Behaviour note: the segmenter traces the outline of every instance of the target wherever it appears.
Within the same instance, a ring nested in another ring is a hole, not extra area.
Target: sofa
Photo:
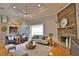
[[[18,44],[16,42],[16,38],[14,36],[10,35],[9,36],[5,36],[5,44]],[[20,39],[21,43],[25,43],[23,42],[28,41],[28,37],[22,38],[21,36],[21,41]]]
[[[46,36],[38,35],[34,35],[32,39],[33,40],[37,43],[45,45],[48,45],[48,40],[46,40]]]

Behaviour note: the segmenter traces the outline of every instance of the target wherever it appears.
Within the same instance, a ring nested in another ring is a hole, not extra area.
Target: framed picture
[[[17,33],[17,29],[19,28],[15,27],[11,27],[10,25],[9,30],[10,35],[12,33]]]
[[[2,17],[1,21],[2,23],[6,23],[8,21],[8,17],[6,16],[2,16],[1,19]]]

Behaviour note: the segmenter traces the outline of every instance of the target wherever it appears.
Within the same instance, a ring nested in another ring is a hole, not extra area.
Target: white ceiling
[[[15,3],[17,4],[13,3],[0,3],[0,15],[4,15],[12,18],[15,18],[27,20],[36,19],[44,17],[51,15],[54,15],[60,10],[67,5],[69,4],[67,3],[43,3],[45,4],[37,3]],[[15,6],[17,8],[12,8]],[[40,4],[40,7],[37,6]],[[24,17],[24,15],[25,15],[25,16]]]

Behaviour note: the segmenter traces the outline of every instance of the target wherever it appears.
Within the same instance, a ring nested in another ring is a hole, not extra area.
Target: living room
[[[0,55],[4,55],[5,57],[5,55],[9,56],[7,55],[18,56],[49,56],[47,55],[52,56],[57,56],[55,55],[59,56],[66,55],[64,56],[68,55],[66,56],[73,55],[79,55],[78,50],[79,46],[78,48],[78,41],[79,43],[78,37],[79,39],[79,32],[78,34],[79,26],[78,28],[79,23],[77,22],[79,22],[78,17],[79,13],[78,9],[79,11],[79,4],[61,3],[54,3],[56,4],[50,3],[40,3],[34,4],[36,3],[2,3],[4,4],[0,4],[0,7],[1,11],[0,9],[1,14],[0,19],[1,17],[0,22],[0,38],[1,38],[0,40],[2,44],[5,48],[7,52],[4,51],[4,53],[2,52],[1,51]],[[74,45],[71,45],[71,39],[73,39],[72,43],[73,42],[76,42],[72,44]],[[63,47],[59,49],[57,46],[59,46],[58,45]],[[52,38],[52,42],[51,39],[49,39],[49,37]],[[61,52],[59,51],[62,50]],[[64,23],[66,24],[63,24]],[[77,48],[74,48],[75,47]],[[59,50],[56,50],[57,49]]]

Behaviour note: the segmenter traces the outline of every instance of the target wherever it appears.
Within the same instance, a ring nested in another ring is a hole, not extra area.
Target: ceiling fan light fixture
[[[21,11],[24,13],[26,13],[26,11],[24,10]]]
[[[24,17],[28,16],[26,15],[25,13]]]
[[[24,17],[32,17],[32,15],[30,14],[25,14]]]

